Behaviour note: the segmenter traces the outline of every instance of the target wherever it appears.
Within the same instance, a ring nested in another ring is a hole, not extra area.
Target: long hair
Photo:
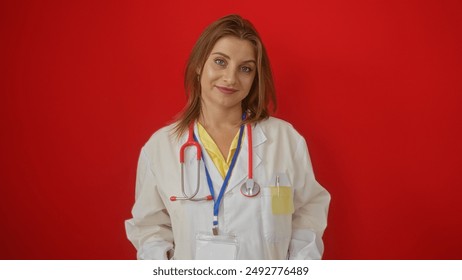
[[[187,63],[185,71],[184,82],[185,91],[188,99],[185,107],[176,118],[177,123],[174,130],[179,137],[186,131],[189,124],[193,121],[199,118],[201,110],[201,86],[198,71],[199,68],[201,73],[206,61],[216,42],[221,38],[227,36],[233,36],[243,40],[247,40],[254,46],[257,58],[256,73],[254,80],[249,93],[242,102],[242,111],[248,113],[244,123],[251,123],[260,121],[266,119],[270,116],[269,107],[272,105],[273,112],[276,108],[276,98],[273,79],[269,60],[266,50],[259,35],[251,22],[238,15],[232,14],[219,19],[208,26],[200,36],[192,50]]]

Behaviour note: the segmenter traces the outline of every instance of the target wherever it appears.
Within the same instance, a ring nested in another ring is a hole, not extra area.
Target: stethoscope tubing
[[[194,121],[189,125],[188,134],[188,138],[186,142],[180,147],[180,154],[181,176],[181,189],[183,196],[171,196],[170,201],[183,200],[197,201],[210,200],[214,200],[214,195],[208,195],[204,197],[196,198],[200,188],[200,161],[202,158],[202,152],[200,144],[194,138]],[[195,147],[197,152],[196,156],[197,162],[197,182],[195,190],[192,195],[187,195],[185,190],[184,177],[185,167],[184,169],[185,161],[185,150],[189,147]],[[246,124],[248,147],[248,181],[254,183],[253,176],[253,151],[252,132],[251,123]],[[252,197],[255,195],[248,195],[243,193],[244,196],[248,197]],[[242,137],[240,135],[239,142],[240,142]],[[242,128],[240,133],[242,135]]]
[[[200,198],[195,198],[199,191],[200,183],[200,161],[202,157],[202,153],[201,148],[199,143],[193,139],[194,129],[194,123],[192,122],[189,126],[188,137],[187,141],[180,148],[180,155],[181,177],[181,190],[184,197],[178,196],[171,196],[170,199],[171,201],[182,200],[198,201],[207,200],[211,200],[214,198],[210,195]],[[184,183],[184,177],[185,167],[184,169],[185,161],[185,150],[189,147],[196,147],[197,171],[197,182],[196,186],[195,191],[192,195],[188,196],[186,193]]]
[[[247,130],[248,146],[248,179],[253,180],[253,154],[252,129],[250,124],[248,122],[246,125]]]

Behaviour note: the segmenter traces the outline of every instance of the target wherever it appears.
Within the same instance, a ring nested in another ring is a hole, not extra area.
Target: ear
[[[196,71],[197,76],[196,77],[198,82],[200,83],[201,81],[201,69],[199,68],[197,68]]]

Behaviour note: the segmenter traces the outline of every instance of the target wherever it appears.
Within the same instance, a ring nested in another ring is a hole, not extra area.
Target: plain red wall
[[[182,74],[188,54],[203,28],[215,19],[230,13],[238,13],[252,20],[261,33],[271,58],[280,105],[277,116],[290,121],[307,139],[317,179],[333,194],[328,227],[325,235],[326,259],[462,259],[462,201],[462,124],[460,111],[462,103],[462,1],[341,1],[235,1],[3,1],[0,5],[0,92],[0,158],[0,259],[129,259],[135,257],[135,250],[125,237],[124,220],[129,218],[133,202],[137,158],[141,147],[153,132],[170,121],[184,104]]]

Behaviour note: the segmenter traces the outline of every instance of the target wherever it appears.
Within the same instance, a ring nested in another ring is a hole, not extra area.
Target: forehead
[[[245,61],[248,60],[256,60],[256,55],[254,46],[250,41],[232,36],[226,36],[221,38],[217,41],[212,49],[211,54],[218,52],[224,54],[228,56],[232,59]]]

